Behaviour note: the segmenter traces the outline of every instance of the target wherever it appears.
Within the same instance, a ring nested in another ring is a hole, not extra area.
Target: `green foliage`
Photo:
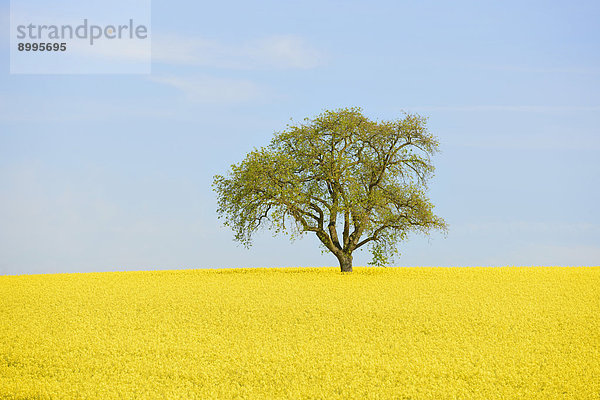
[[[235,232],[235,239],[247,246],[251,244],[252,234],[263,226],[294,236],[313,231],[324,246],[340,260],[350,260],[353,251],[369,242],[376,265],[384,265],[395,252],[397,243],[405,239],[407,234],[412,231],[428,234],[432,229],[446,229],[445,221],[433,214],[433,206],[425,194],[428,180],[435,171],[430,157],[438,151],[438,140],[426,129],[426,119],[416,114],[405,114],[403,118],[390,121],[372,121],[365,117],[360,108],[348,108],[332,111],[326,111],[313,119],[306,119],[275,134],[268,146],[250,152],[242,162],[232,166],[227,176],[215,175],[213,186],[218,198],[218,213]]]
[[[380,240],[376,241],[372,241],[370,247],[372,258],[367,264],[374,266],[385,267],[394,261],[394,256],[399,255],[398,249],[395,245],[397,241],[389,240]]]

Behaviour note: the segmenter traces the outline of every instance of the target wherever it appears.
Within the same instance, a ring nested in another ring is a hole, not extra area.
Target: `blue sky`
[[[450,225],[449,235],[413,236],[401,244],[396,266],[550,265],[599,265],[600,256],[600,160],[600,4],[596,1],[417,2],[377,1],[232,1],[226,2],[152,1],[152,73],[148,75],[9,75],[9,3],[2,0],[0,10],[1,41],[0,104],[0,274],[104,271],[113,270],[255,266],[313,266],[338,265],[333,255],[323,254],[312,236],[290,243],[287,237],[260,233],[250,251],[234,243],[232,233],[217,221],[215,196],[211,189],[212,176],[241,160],[248,151],[267,144],[272,134],[290,122],[338,107],[359,106],[373,119],[399,118],[403,110],[429,116],[429,129],[440,139],[442,153],[435,158],[437,170],[429,192],[438,212]],[[365,252],[355,255],[355,265],[365,265],[370,256]]]

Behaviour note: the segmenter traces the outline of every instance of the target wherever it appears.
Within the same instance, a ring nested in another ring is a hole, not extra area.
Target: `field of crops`
[[[600,268],[356,268],[353,274],[341,274],[334,268],[202,270],[13,276],[0,276],[0,399],[85,399],[152,398],[177,399],[240,398],[263,399],[279,398],[508,399],[600,399]]]

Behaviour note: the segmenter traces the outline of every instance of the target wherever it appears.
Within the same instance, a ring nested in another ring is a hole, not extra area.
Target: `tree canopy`
[[[323,246],[335,255],[343,272],[352,272],[352,253],[366,244],[371,249],[374,265],[385,265],[396,252],[397,244],[411,232],[429,233],[435,229],[447,230],[446,223],[433,213],[433,205],[426,195],[427,183],[435,170],[430,157],[438,151],[438,140],[427,130],[425,117],[415,114],[406,114],[401,118],[389,121],[373,121],[364,116],[360,108],[346,108],[332,111],[326,111],[312,119],[307,118],[301,123],[294,124],[275,134],[269,145],[250,152],[243,161],[232,166],[227,175],[214,176],[213,187],[217,194],[219,216],[235,233],[235,239],[249,247],[251,243],[252,235],[263,226],[292,236],[312,232],[318,237]]]

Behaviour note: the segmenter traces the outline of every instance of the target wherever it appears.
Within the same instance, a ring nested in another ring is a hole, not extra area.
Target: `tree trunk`
[[[337,257],[340,265],[341,271],[342,272],[352,272],[352,255],[345,254]]]

